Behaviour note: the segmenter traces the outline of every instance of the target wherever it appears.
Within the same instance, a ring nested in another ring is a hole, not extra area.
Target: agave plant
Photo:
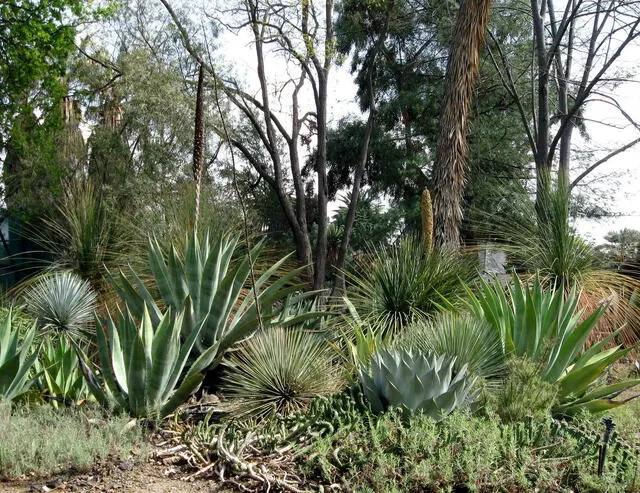
[[[174,317],[169,309],[161,315],[158,324],[154,324],[145,307],[141,321],[138,325],[129,310],[119,313],[116,321],[111,316],[98,323],[97,338],[101,374],[104,384],[100,384],[96,374],[85,362],[81,361],[82,370],[93,394],[101,404],[123,410],[135,417],[160,419],[171,413],[197,389],[204,377],[202,371],[210,362],[212,351],[205,352],[193,364],[182,379],[183,371],[192,348],[200,335],[202,324],[194,329],[184,343],[180,344],[180,333],[185,314],[179,313]]]
[[[259,333],[233,352],[226,363],[228,370],[224,378],[224,389],[230,397],[237,399],[234,410],[242,415],[249,416],[266,417],[274,415],[287,415],[305,408],[318,396],[329,395],[338,391],[342,380],[334,361],[335,357],[333,352],[325,339],[316,334],[295,328],[272,328]]]
[[[149,261],[154,280],[154,286],[160,294],[162,304],[172,309],[175,314],[185,312],[182,336],[186,339],[197,328],[202,327],[193,349],[200,355],[214,347],[217,362],[226,349],[249,336],[260,327],[267,328],[279,314],[278,304],[299,288],[291,284],[304,268],[296,269],[272,281],[273,277],[286,261],[286,257],[277,262],[255,280],[255,285],[248,289],[251,265],[246,255],[241,261],[231,262],[237,251],[238,239],[221,236],[212,243],[207,235],[202,244],[194,234],[187,240],[183,257],[172,247],[166,260],[156,239],[149,239]],[[132,271],[129,279],[121,271],[116,289],[134,316],[139,319],[146,308],[154,326],[159,323],[161,316],[160,306],[140,278]],[[322,315],[315,312],[309,312],[285,317],[278,324],[293,325]],[[310,297],[315,293],[305,293],[289,299],[289,305]],[[260,242],[251,250],[251,258],[256,260],[264,246]]]
[[[53,331],[67,335],[74,338],[84,338],[90,333],[93,326],[94,316],[94,311],[96,307],[96,295],[88,281],[84,281],[74,273],[66,271],[48,274],[34,284],[25,294],[24,298],[27,310],[37,318],[39,328],[44,331]]]
[[[0,327],[0,401],[11,401],[26,392],[34,381],[28,376],[38,356],[38,351],[32,351],[32,345],[36,330],[35,325],[28,329],[21,342],[18,328],[13,328],[12,319],[12,310],[10,309]]]
[[[441,306],[452,302],[456,299],[463,286],[475,279],[478,274],[477,267],[473,258],[450,249],[440,249],[426,250],[420,241],[414,238],[405,238],[391,248],[372,249],[356,262],[352,270],[346,273],[347,279],[351,285],[347,295],[361,316],[373,325],[378,326],[386,333],[396,333],[419,319],[440,312]]]
[[[502,350],[501,341],[494,328],[485,321],[463,313],[459,314],[450,312],[445,312],[432,320],[419,322],[405,331],[399,339],[394,342],[394,346],[411,349],[420,352],[430,352],[455,356],[454,371],[460,371],[463,366],[467,366],[469,375],[484,379],[486,384],[491,385],[496,384],[505,375],[505,356]]]
[[[639,379],[608,385],[599,385],[604,373],[614,363],[629,353],[634,347],[624,348],[613,344],[619,331],[613,333],[601,341],[586,348],[585,344],[606,307],[600,307],[588,315],[578,309],[579,295],[574,286],[568,293],[561,289],[544,289],[540,280],[536,279],[529,285],[523,283],[516,275],[507,288],[499,282],[490,283],[484,280],[475,294],[468,289],[469,309],[478,317],[489,323],[500,338],[503,352],[507,355],[526,357],[543,365],[542,377],[545,381],[557,384],[559,390],[558,403],[555,408],[556,413],[573,414],[583,409],[593,412],[605,411],[627,402],[613,400],[618,395],[640,383]]]
[[[63,337],[47,338],[43,343],[39,358],[34,365],[39,376],[39,386],[46,392],[45,396],[56,408],[60,405],[74,405],[84,400],[90,395],[89,388],[83,375],[77,355],[75,345]]]
[[[360,375],[363,392],[375,413],[385,412],[390,407],[399,407],[409,412],[420,411],[438,421],[467,402],[467,398],[475,380],[466,378],[466,365],[458,372],[454,373],[455,357],[438,356],[433,353],[418,353],[411,350],[393,349],[384,349],[373,356],[370,368],[361,370]]]

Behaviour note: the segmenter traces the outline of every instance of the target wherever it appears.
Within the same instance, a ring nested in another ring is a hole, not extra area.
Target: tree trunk
[[[351,233],[353,229],[362,181],[368,156],[369,144],[373,131],[375,119],[375,111],[372,104],[367,122],[358,160],[354,174],[354,180],[343,234],[336,264],[336,271],[335,283],[333,291],[333,296],[341,296],[345,291],[345,279],[343,271],[348,251]]]
[[[491,0],[462,0],[457,16],[452,47],[447,66],[444,97],[441,111],[440,130],[436,148],[436,158],[433,171],[434,181],[434,199],[435,241],[437,245],[460,246],[460,227],[462,219],[462,201],[467,169],[466,162],[468,148],[467,141],[468,117],[473,97],[473,92],[478,72],[480,50],[484,42]]]

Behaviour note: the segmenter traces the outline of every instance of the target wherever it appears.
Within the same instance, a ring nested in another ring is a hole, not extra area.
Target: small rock
[[[134,465],[132,460],[127,460],[125,461],[120,463],[118,467],[122,470],[124,471],[128,471],[132,470]]]

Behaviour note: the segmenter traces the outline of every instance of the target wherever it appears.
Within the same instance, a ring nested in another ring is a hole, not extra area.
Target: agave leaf
[[[173,284],[170,279],[170,275],[164,260],[161,247],[155,237],[148,237],[148,252],[150,268],[161,296],[169,306],[178,306],[181,301],[178,298]]]
[[[173,321],[170,310],[163,317],[155,333],[152,344],[152,353],[151,358],[152,364],[148,371],[145,389],[145,395],[147,400],[153,408],[158,406],[166,392],[173,368],[179,352],[179,325]]]
[[[166,403],[160,410],[159,418],[162,418],[173,412],[178,406],[185,402],[188,397],[199,387],[204,377],[203,373],[195,373],[186,378]]]
[[[558,381],[560,385],[560,390],[562,394],[579,396],[583,392],[594,382],[600,377],[607,367],[630,352],[633,348],[626,349],[617,351],[607,357],[586,365],[581,368],[570,372]]]
[[[129,337],[123,338],[124,343],[122,348],[124,356],[127,384],[127,392],[131,408],[136,415],[144,415],[146,412],[145,389],[145,383],[147,376],[147,364],[145,351],[142,334],[146,329],[144,326],[145,322],[143,319],[139,332],[130,316],[127,316],[127,322],[120,326],[121,333],[125,333]]]
[[[558,380],[568,366],[573,362],[588,338],[600,317],[602,313],[600,310],[596,310],[585,319],[582,323],[578,325],[572,330],[570,330],[570,325],[565,326],[569,336],[555,344],[551,357],[552,364],[545,373],[545,377],[550,381],[554,381]]]
[[[593,400],[605,398],[609,400],[616,397],[621,393],[634,387],[640,385],[640,379],[634,379],[603,386],[587,393],[579,399],[571,402],[570,405],[575,405],[589,402]],[[627,402],[629,399],[622,402]]]

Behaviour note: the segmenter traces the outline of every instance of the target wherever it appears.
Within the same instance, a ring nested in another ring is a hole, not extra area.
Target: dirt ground
[[[40,479],[35,478],[9,482],[0,482],[0,492],[6,493],[43,492],[96,492],[113,493],[117,492],[138,493],[174,493],[217,492],[224,491],[214,480],[200,480],[186,481],[178,479],[187,475],[182,472],[172,475],[168,467],[151,462],[146,462],[134,464],[130,462],[124,462],[119,464],[96,465],[91,472],[76,474],[61,474],[50,478]]]

